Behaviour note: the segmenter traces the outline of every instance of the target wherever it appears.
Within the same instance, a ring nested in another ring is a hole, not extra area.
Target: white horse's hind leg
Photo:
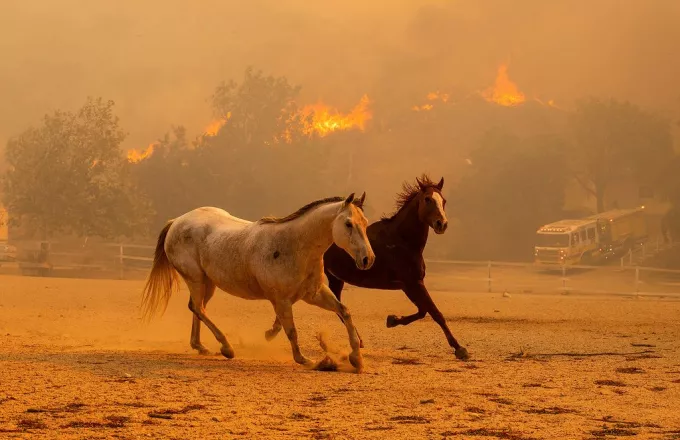
[[[276,317],[273,324],[271,329],[270,329],[265,332],[265,338],[268,342],[269,341],[273,340],[278,334],[282,328],[282,326],[278,318],[279,317]]]
[[[191,347],[196,350],[202,355],[206,355],[210,354],[209,350],[202,345],[200,338],[200,332],[201,322],[198,316],[194,311],[193,302],[192,297],[189,300],[189,308],[192,312],[192,328],[190,342]],[[205,292],[203,300],[203,308],[207,307],[207,304],[214,294],[215,286],[212,282],[208,280],[205,287]]]
[[[302,299],[307,303],[315,305],[326,310],[332,311],[338,314],[344,322],[348,333],[350,345],[352,349],[349,359],[352,365],[360,372],[363,367],[363,362],[360,350],[360,345],[357,332],[348,309],[345,305],[338,301],[326,284],[322,284],[322,287],[314,294]]]
[[[205,282],[196,282],[185,280],[189,288],[191,295],[191,301],[193,304],[193,312],[211,331],[215,337],[221,344],[221,354],[230,359],[234,357],[234,351],[224,335],[221,331],[207,316],[205,312],[205,300],[204,302],[209,285]]]
[[[294,324],[292,308],[292,303],[287,300],[279,300],[273,302],[274,307],[277,318],[278,321],[283,328],[290,342],[295,362],[304,365],[312,364],[312,361],[302,355],[298,344],[297,331]],[[276,327],[276,321],[273,326]]]

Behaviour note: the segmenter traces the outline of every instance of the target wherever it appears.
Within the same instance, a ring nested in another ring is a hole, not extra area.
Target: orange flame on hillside
[[[521,92],[519,90],[516,84],[509,79],[507,71],[507,65],[503,64],[499,67],[494,86],[489,88],[482,93],[482,97],[490,102],[494,102],[500,105],[507,106],[514,106],[523,103],[525,100],[525,95]]]
[[[146,149],[142,151],[133,149],[127,151],[127,158],[128,162],[133,163],[137,163],[149,157],[153,154],[154,147],[156,146],[156,143],[151,143]]]
[[[444,103],[448,102],[449,98],[449,95],[444,93],[436,92],[431,92],[426,95],[427,100],[432,102],[436,101],[440,101]],[[419,106],[417,105],[413,107],[412,106],[412,110],[417,111],[429,111],[435,106],[431,103],[427,103]]]
[[[220,119],[214,120],[206,127],[204,131],[204,135],[209,136],[216,136],[224,125],[225,125],[231,116],[231,112],[228,112],[225,117]]]
[[[341,113],[336,109],[321,103],[304,106],[300,112],[305,117],[311,116],[311,120],[304,123],[303,132],[308,135],[315,133],[322,137],[336,131],[357,129],[361,131],[365,129],[366,122],[372,119],[372,113],[369,109],[370,101],[367,95],[364,95],[359,102],[349,113],[345,114]]]

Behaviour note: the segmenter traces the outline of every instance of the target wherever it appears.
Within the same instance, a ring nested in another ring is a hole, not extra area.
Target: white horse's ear
[[[366,196],[366,192],[364,191],[362,195],[359,199],[358,202],[358,206],[362,208],[364,204]]]
[[[345,199],[344,204],[346,206],[352,203],[355,199],[355,193],[352,193]]]
[[[444,178],[443,176],[437,185],[436,184],[437,189],[441,191],[443,187],[444,183]]]

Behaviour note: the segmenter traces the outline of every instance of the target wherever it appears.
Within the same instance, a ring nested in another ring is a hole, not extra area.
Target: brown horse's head
[[[438,234],[443,234],[446,230],[448,226],[448,222],[445,211],[446,200],[443,196],[441,192],[444,182],[443,176],[440,181],[436,184],[425,176],[420,179],[416,179],[419,188],[419,192],[416,198],[418,205],[418,214],[420,221],[430,226]]]
[[[434,183],[426,174],[416,179],[416,185],[406,182],[403,183],[402,190],[397,196],[396,203],[396,211],[390,216],[383,216],[381,220],[390,221],[397,219],[400,213],[405,212],[409,215],[417,214],[419,221],[424,224],[430,227],[438,234],[442,234],[447,230],[448,223],[445,211],[446,200],[443,196],[441,192],[444,182],[443,176],[438,183]]]

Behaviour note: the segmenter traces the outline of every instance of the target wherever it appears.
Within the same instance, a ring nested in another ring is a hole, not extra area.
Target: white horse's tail
[[[152,268],[143,291],[141,307],[142,311],[142,316],[145,321],[149,321],[154,314],[162,307],[161,314],[165,312],[173,291],[177,289],[177,273],[167,257],[164,247],[168,231],[172,224],[170,220],[161,231],[159,235],[155,252]]]

